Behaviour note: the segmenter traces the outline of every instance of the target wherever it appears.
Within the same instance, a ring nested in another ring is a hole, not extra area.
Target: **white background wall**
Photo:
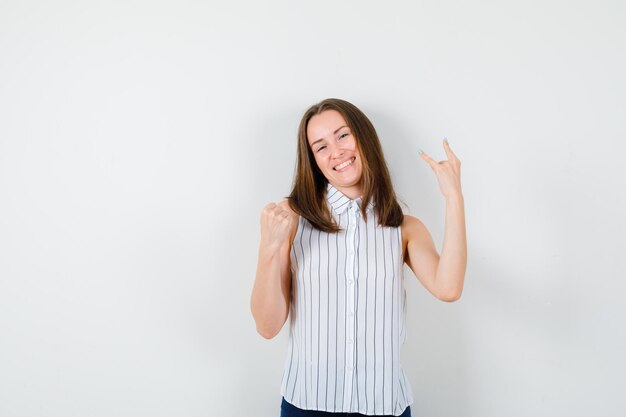
[[[248,304],[255,273],[261,207],[289,193],[295,160],[295,135],[300,116],[309,105],[329,96],[347,99],[363,109],[378,129],[399,196],[427,226],[441,250],[445,206],[433,173],[417,155],[418,147],[443,160],[442,136],[447,136],[462,163],[469,257],[463,298],[452,304],[436,301],[407,270],[409,334],[402,359],[415,394],[413,416],[619,416],[626,407],[622,391],[626,383],[625,291],[626,7],[622,1],[421,1],[413,2],[335,1],[212,2],[202,1],[0,1],[0,416],[279,416],[280,380],[287,347],[288,327],[270,342],[257,335]]]

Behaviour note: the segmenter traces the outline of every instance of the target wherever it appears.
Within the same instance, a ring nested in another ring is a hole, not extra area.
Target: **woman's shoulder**
[[[418,235],[424,231],[426,227],[422,221],[418,218],[412,215],[404,214],[402,225],[401,223],[402,234],[405,242]]]
[[[422,222],[418,219],[418,218],[412,215],[408,214],[404,214],[403,217],[402,225],[401,225],[403,228],[408,227],[413,227],[417,224]]]

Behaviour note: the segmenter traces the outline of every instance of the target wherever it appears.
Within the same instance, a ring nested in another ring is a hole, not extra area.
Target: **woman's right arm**
[[[269,340],[279,333],[288,316],[290,303],[291,283],[290,258],[291,243],[297,227],[297,216],[289,207],[286,200],[278,205],[271,203],[264,207],[261,214],[261,237],[255,281],[251,297],[251,309],[256,325],[257,332],[265,338]]]

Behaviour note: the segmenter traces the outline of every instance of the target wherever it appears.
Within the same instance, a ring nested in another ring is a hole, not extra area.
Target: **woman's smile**
[[[333,168],[336,171],[342,172],[348,169],[347,167],[351,166],[354,161],[355,161],[356,157],[353,157]]]

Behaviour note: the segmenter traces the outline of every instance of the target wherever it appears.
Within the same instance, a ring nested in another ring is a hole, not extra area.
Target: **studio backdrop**
[[[453,303],[439,301],[405,268],[408,337],[402,351],[402,364],[414,393],[413,416],[516,417],[622,416],[626,405],[622,392],[625,385],[626,199],[626,5],[619,1],[245,1],[0,1],[0,417],[130,416],[279,416],[281,378],[287,351],[288,325],[271,341],[258,335],[249,307],[259,244],[259,215],[265,203],[281,201],[289,193],[295,168],[297,126],[305,108],[327,97],[343,98],[363,109],[377,129],[403,210],[425,223],[441,251],[444,227],[444,201],[433,173],[417,153],[420,148],[437,160],[446,159],[441,140],[446,137],[460,160],[467,229],[468,263],[462,297]]]

